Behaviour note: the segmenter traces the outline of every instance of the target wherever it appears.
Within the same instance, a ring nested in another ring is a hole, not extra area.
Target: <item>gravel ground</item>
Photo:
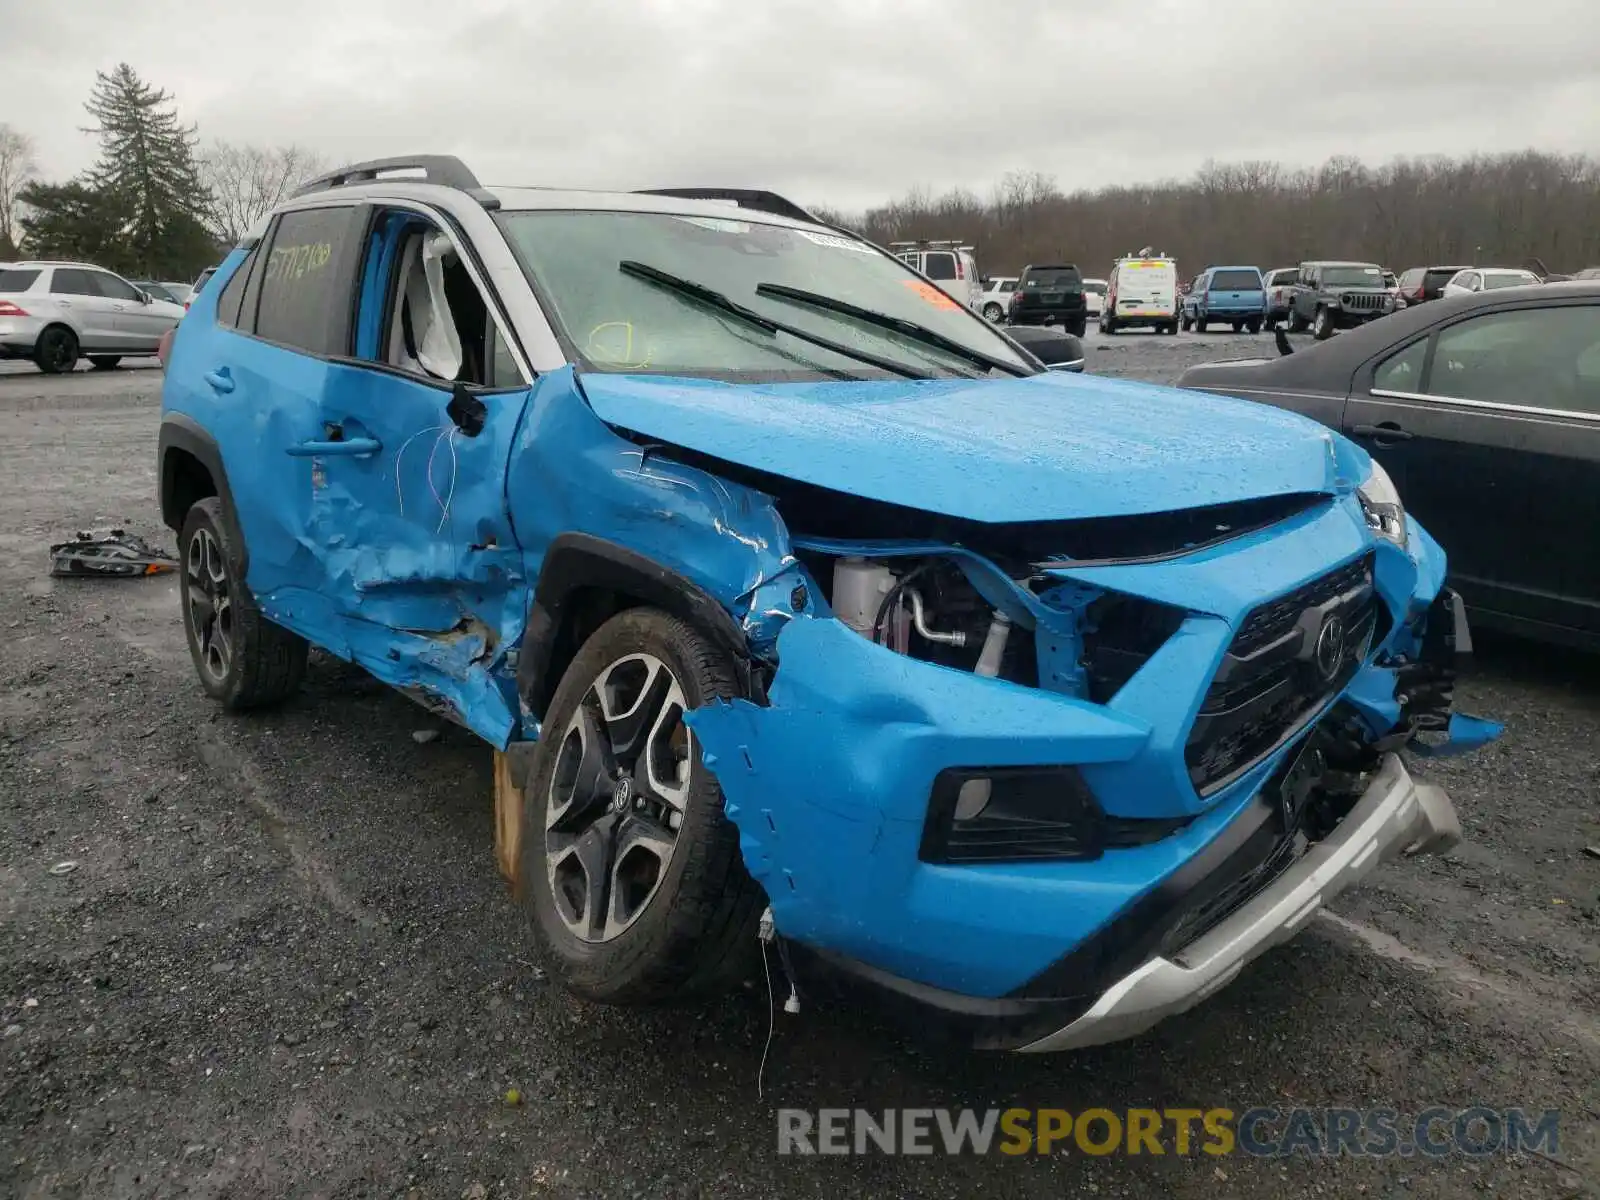
[[[1391,867],[1203,1006],[1134,1043],[1044,1059],[966,1054],[927,1045],[851,1010],[778,1014],[769,1049],[768,999],[760,986],[707,1010],[643,1013],[584,1006],[545,983],[520,917],[493,869],[490,752],[457,729],[418,745],[427,714],[350,667],[316,657],[305,693],[282,710],[249,719],[220,716],[193,681],[171,580],[52,582],[45,571],[47,543],[80,528],[117,523],[170,544],[153,501],[159,374],[137,364],[50,380],[20,366],[0,373],[0,871],[0,1192],[21,1196],[887,1196],[1575,1197],[1600,1191],[1600,862],[1583,851],[1599,842],[1600,663],[1513,642],[1488,642],[1461,691],[1464,707],[1510,722],[1502,744],[1431,772],[1452,788],[1469,840],[1453,857]],[[1476,1104],[1562,1110],[1560,1164],[1538,1157],[1248,1160],[1240,1157],[779,1158],[773,1111],[789,1107],[1387,1106],[1403,1111]],[[1194,360],[1269,351],[1264,338],[1090,336],[1090,370],[1168,382]]]

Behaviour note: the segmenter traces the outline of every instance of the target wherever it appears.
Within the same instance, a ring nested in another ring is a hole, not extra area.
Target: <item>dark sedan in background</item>
[[[1348,435],[1368,450],[1390,474],[1408,509],[1448,552],[1452,582],[1471,609],[1477,624],[1600,651],[1600,282],[1572,282],[1501,290],[1441,299],[1273,359],[1204,364],[1185,371],[1180,386],[1246,398],[1298,411]]]

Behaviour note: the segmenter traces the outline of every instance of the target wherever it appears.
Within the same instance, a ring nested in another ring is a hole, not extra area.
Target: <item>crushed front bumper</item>
[[[1460,842],[1460,825],[1449,797],[1439,786],[1413,781],[1398,755],[1388,753],[1370,785],[1337,829],[1231,916],[1172,957],[1153,957],[1107,989],[1088,1011],[1055,1032],[1020,1048],[1026,1052],[1046,1052],[1080,1048],[1132,1037],[1204,1000],[1234,979],[1248,962],[1298,933],[1310,917],[1330,899],[1357,883],[1380,863],[1402,854],[1440,853]]]

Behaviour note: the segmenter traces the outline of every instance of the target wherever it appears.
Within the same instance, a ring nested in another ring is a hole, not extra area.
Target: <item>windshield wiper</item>
[[[624,260],[619,263],[619,270],[626,274],[658,285],[717,310],[738,318],[769,333],[785,333],[797,339],[841,355],[909,379],[929,379],[930,375],[911,366],[810,333],[801,328],[773,320],[702,284],[679,277],[634,260]]]
[[[866,323],[897,332],[921,343],[941,349],[986,369],[998,369],[1014,375],[1030,375],[1034,373],[1024,366],[1010,363],[967,346],[956,340],[910,320],[864,308],[851,303],[821,294],[777,284],[761,283],[755,289],[757,294],[809,305],[850,317]]]

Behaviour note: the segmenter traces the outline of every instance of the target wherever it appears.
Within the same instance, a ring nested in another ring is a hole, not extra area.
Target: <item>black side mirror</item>
[[[474,438],[482,432],[486,421],[487,409],[481,400],[470,392],[465,385],[458,382],[454,386],[451,399],[446,408],[446,413],[454,425],[470,438]]]

